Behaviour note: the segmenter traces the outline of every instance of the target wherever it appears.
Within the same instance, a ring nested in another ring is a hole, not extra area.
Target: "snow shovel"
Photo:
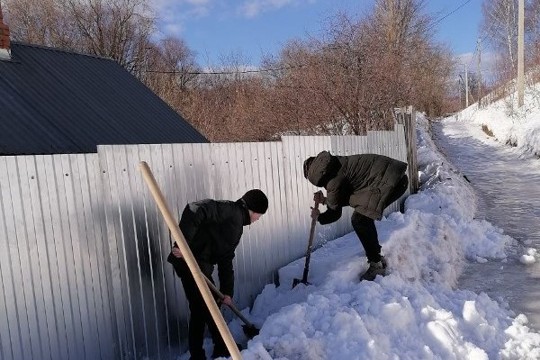
[[[292,289],[300,283],[307,285],[309,285],[309,282],[307,280],[309,269],[310,258],[313,244],[314,232],[317,220],[316,218],[312,218],[311,226],[310,231],[307,250],[306,253],[306,257],[304,269],[302,279],[295,278],[293,280]],[[318,201],[315,201],[314,209],[318,209],[319,203]]]
[[[251,339],[259,334],[259,329],[257,328],[248,320],[245,317],[238,309],[234,304],[229,305],[229,307],[233,312],[239,318],[246,324],[242,326],[244,334]],[[210,280],[205,276],[205,279],[210,289],[217,295],[220,300],[224,300],[224,296]]]

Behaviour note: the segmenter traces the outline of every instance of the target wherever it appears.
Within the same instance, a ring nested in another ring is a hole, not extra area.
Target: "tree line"
[[[240,54],[225,55],[221,64],[204,68],[196,62],[194,53],[181,38],[169,37],[157,39],[156,16],[148,0],[3,0],[3,9],[14,40],[112,58],[132,73],[212,141],[260,141],[276,139],[283,134],[364,134],[369,131],[393,128],[393,108],[411,105],[431,116],[437,116],[456,109],[460,105],[450,94],[455,82],[453,71],[456,65],[449,50],[433,38],[438,19],[427,13],[425,0],[375,0],[372,10],[360,17],[338,12],[332,15],[319,36],[291,40],[276,54],[266,56],[258,69],[247,68]],[[486,0],[486,8],[495,0]],[[514,2],[518,0],[496,0]]]
[[[519,0],[484,0],[482,6],[483,20],[481,26],[481,30],[489,48],[493,50],[496,56],[497,79],[499,83],[504,83],[516,77],[517,67],[518,21],[518,6]],[[540,64],[540,0],[524,0],[525,8],[525,54],[526,68],[532,68]]]

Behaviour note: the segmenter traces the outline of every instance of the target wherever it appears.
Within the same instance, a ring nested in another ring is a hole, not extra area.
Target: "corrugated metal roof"
[[[11,48],[12,61],[0,61],[0,154],[33,154],[88,153],[96,152],[96,145],[115,144],[134,144],[204,142],[209,141],[143,84],[113,60],[38,46],[12,43]]]

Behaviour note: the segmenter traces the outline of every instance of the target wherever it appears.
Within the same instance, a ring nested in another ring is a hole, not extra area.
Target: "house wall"
[[[260,221],[246,228],[235,258],[236,285],[235,300],[239,308],[249,306],[265,285],[276,281],[277,269],[305,255],[311,219],[312,193],[319,190],[302,177],[303,160],[323,150],[329,150],[334,154],[377,153],[408,161],[403,125],[397,125],[394,132],[371,132],[366,136],[348,136],[282,137],[282,142],[137,145],[99,145],[97,154],[0,157],[0,307],[0,359],[173,359],[186,350],[188,309],[180,282],[166,260],[173,240],[138,170],[140,160],[148,163],[172,211],[178,218],[187,202],[207,198],[237,200],[250,188],[260,188],[267,194],[270,202],[268,212]],[[338,222],[316,230],[316,246],[350,232],[350,208]],[[396,211],[399,205],[395,202],[386,211]]]

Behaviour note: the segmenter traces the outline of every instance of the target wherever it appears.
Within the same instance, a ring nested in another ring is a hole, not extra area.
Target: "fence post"
[[[398,124],[403,124],[405,131],[405,139],[407,146],[407,156],[408,168],[409,184],[410,194],[417,193],[419,185],[417,155],[416,132],[416,112],[412,106],[405,108],[395,108],[396,116],[396,120]]]

